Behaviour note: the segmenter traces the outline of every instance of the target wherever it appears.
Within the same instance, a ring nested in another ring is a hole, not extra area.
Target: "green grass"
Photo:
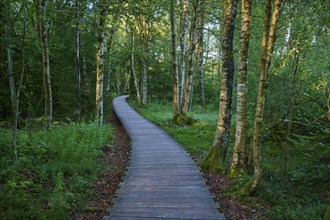
[[[11,131],[0,129],[0,161],[1,165],[0,176],[0,219],[70,219],[70,213],[78,211],[83,208],[85,203],[92,192],[92,184],[96,181],[97,177],[100,173],[102,166],[98,159],[102,154],[101,146],[109,144],[113,141],[113,129],[109,126],[105,126],[101,128],[92,123],[72,123],[67,125],[56,125],[47,130],[36,130],[32,131],[20,130],[18,136],[18,159],[16,163],[12,162],[11,143],[12,136]]]
[[[292,135],[287,152],[287,159],[286,168],[284,168],[284,149],[281,143],[276,143],[271,141],[265,136],[262,144],[263,178],[262,183],[253,198],[245,198],[245,203],[261,210],[263,214],[260,218],[275,219],[291,219],[296,220],[305,219],[312,220],[323,219],[327,207],[330,203],[330,194],[329,190],[330,176],[330,158],[329,133],[322,133],[322,135],[301,136],[297,135]],[[217,118],[217,114],[216,110],[203,109],[199,107],[188,115],[199,121],[192,126],[179,126],[172,123],[172,103],[164,104],[149,103],[147,107],[139,107],[131,100],[132,105],[144,116],[161,127],[172,136],[181,144],[200,161],[205,155],[207,151],[212,144],[216,127]],[[250,177],[245,175],[240,179],[232,182],[232,188],[226,190],[227,193],[232,194],[236,192],[243,186]],[[232,151],[232,144],[229,144],[228,155],[229,159]],[[230,138],[230,143],[233,143],[233,131]]]
[[[149,120],[155,123],[164,129],[168,133],[172,136],[191,153],[199,160],[204,157],[208,149],[212,144],[216,126],[217,120],[217,113],[209,111],[205,115],[205,110],[201,108],[196,109],[188,116],[190,116],[198,121],[191,126],[180,126],[173,123],[172,118],[173,118],[172,107],[170,104],[150,104],[144,108],[140,108],[132,101],[132,105],[145,117]]]

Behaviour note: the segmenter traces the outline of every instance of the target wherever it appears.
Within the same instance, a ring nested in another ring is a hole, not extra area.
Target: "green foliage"
[[[84,123],[71,123],[71,124],[59,126],[54,126],[47,130],[42,130],[31,132],[20,130],[18,136],[18,149],[19,155],[17,163],[13,164],[10,153],[11,139],[12,133],[7,130],[1,129],[0,134],[0,160],[1,166],[0,177],[0,219],[69,219],[70,212],[77,211],[82,208],[87,197],[91,192],[90,188],[100,172],[102,165],[98,160],[102,152],[101,147],[107,144],[111,144],[113,131],[111,127],[107,126],[100,127],[94,124]]]

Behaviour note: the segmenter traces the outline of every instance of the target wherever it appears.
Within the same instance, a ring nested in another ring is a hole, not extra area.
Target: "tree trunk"
[[[89,86],[89,82],[87,76],[87,65],[85,49],[85,43],[86,42],[82,41],[82,48],[81,46],[82,52],[82,74],[84,83],[83,84],[85,88],[83,89],[86,94],[89,94],[90,89]]]
[[[111,27],[109,38],[108,36],[107,49],[108,58],[107,75],[106,93],[106,97],[109,97],[110,93],[111,77],[111,67],[112,49],[112,41],[115,29],[115,24],[113,24],[112,29]]]
[[[251,0],[242,0],[242,15],[241,28],[240,45],[238,63],[238,75],[237,98],[237,112],[236,131],[234,148],[230,172],[233,177],[239,174],[239,168],[246,168],[246,155],[247,133],[247,77],[248,71],[247,67],[248,63],[248,53],[250,33],[251,13]]]
[[[107,51],[108,57],[106,58],[108,58],[107,75],[106,92],[106,96],[108,97],[110,92],[111,78],[111,61],[112,49],[111,45],[112,37],[111,35],[108,40]]]
[[[287,175],[287,172],[289,156],[290,148],[289,143],[289,139],[291,135],[292,131],[292,125],[294,116],[294,112],[296,107],[296,88],[297,76],[300,58],[301,51],[300,50],[300,46],[298,42],[293,52],[293,61],[291,70],[290,91],[290,102],[288,108],[288,120],[287,131],[285,137],[284,144],[284,152],[283,169],[284,177],[288,176]]]
[[[147,105],[148,89],[147,85],[148,81],[148,73],[146,57],[146,53],[145,48],[142,48],[142,58],[141,58],[143,74],[142,72],[142,103],[143,105]]]
[[[223,32],[222,53],[222,75],[220,89],[220,98],[219,107],[217,128],[212,148],[211,149],[202,163],[202,168],[208,170],[213,170],[215,171],[223,169],[224,163],[226,156],[227,152],[229,135],[231,118],[232,112],[231,113],[232,105],[232,92],[233,86],[234,68],[233,45],[233,39],[235,26],[234,22],[236,17],[237,11],[238,0],[227,0],[225,11],[225,15]]]
[[[7,72],[9,83],[10,94],[12,107],[12,113],[14,117],[13,132],[13,139],[12,143],[13,147],[14,160],[17,161],[17,131],[17,122],[18,116],[17,111],[18,113],[17,106],[17,97],[15,84],[15,80],[13,68],[12,54],[11,41],[11,32],[12,20],[11,3],[9,0],[7,3],[7,12],[8,16],[7,18],[7,22],[5,26],[6,41],[7,55]]]
[[[178,69],[177,60],[178,62],[177,55],[177,44],[176,27],[175,8],[175,0],[171,0],[170,5],[170,11],[171,29],[172,49],[172,69],[173,89],[173,114],[174,118],[178,113],[179,115],[179,89],[178,85],[179,81],[178,77],[179,77],[178,73]]]
[[[133,76],[134,84],[136,90],[136,94],[139,106],[141,103],[141,96],[139,84],[137,74],[136,76],[135,65],[135,44],[134,31],[132,31],[131,44],[131,71]]]
[[[140,41],[141,52],[141,56],[142,72],[141,76],[142,78],[142,104],[146,106],[148,99],[148,66],[147,62],[148,56],[147,51],[149,41],[149,37],[151,32],[152,25],[152,21],[151,20],[147,20],[144,16],[140,17],[139,22],[136,26],[136,29],[139,35]]]
[[[105,18],[106,10],[100,0],[99,5],[100,11],[98,29],[98,39],[97,60],[97,68],[96,75],[97,73],[96,84],[96,122],[101,126],[103,123],[103,75],[104,55],[104,36]]]
[[[190,44],[189,42],[188,69],[188,74],[187,74],[184,97],[183,110],[182,112],[185,114],[188,112],[191,100],[192,93],[193,89],[193,85],[194,67],[195,55],[196,49],[195,51],[196,46],[195,37],[196,30],[197,12],[199,1],[200,0],[195,0],[193,5],[193,9],[190,27],[190,32],[189,36]]]
[[[327,101],[328,111],[328,119],[330,123],[330,88],[328,88],[328,97]],[[330,85],[327,86],[330,87]]]
[[[116,84],[117,94],[121,94],[122,90],[121,92],[121,86],[122,88],[121,83],[121,74],[122,76],[121,71],[117,71],[116,74]]]
[[[46,0],[40,0],[40,23],[41,45],[42,50],[43,72],[44,89],[45,103],[45,117],[47,121],[46,127],[50,127],[52,123],[53,109],[52,91],[51,87],[50,68],[49,56],[48,39],[48,30],[46,18],[47,18],[46,9]]]
[[[276,26],[277,25],[281,8],[281,0],[274,0],[274,8],[272,13],[271,10],[271,0],[267,0],[266,2],[265,17],[264,28],[262,40],[262,45],[260,61],[259,63],[260,67],[259,84],[258,89],[257,104],[255,118],[254,127],[254,131],[252,144],[253,150],[254,174],[253,178],[248,184],[245,188],[250,194],[254,192],[260,183],[262,174],[261,157],[260,149],[261,141],[261,132],[263,120],[263,115],[265,99],[265,90],[267,83],[267,73],[269,69],[275,40]]]
[[[180,64],[179,75],[180,79],[179,86],[180,100],[179,98],[180,113],[184,112],[183,111],[183,101],[184,97],[185,85],[186,61],[186,38],[187,38],[186,34],[188,19],[188,0],[181,0],[182,4],[181,15],[180,23],[181,21],[180,34]]]
[[[204,37],[204,1],[201,0],[200,2],[200,6],[198,20],[199,20],[198,41],[199,62],[199,66],[200,86],[200,90],[201,104],[204,108],[205,106],[205,93],[204,78],[205,74],[204,67],[204,43],[203,45]]]
[[[75,52],[76,76],[76,90],[77,106],[76,108],[77,120],[80,120],[81,118],[81,81],[80,54],[80,4],[78,0],[76,0],[75,4],[76,6],[77,14],[77,18],[75,36]]]

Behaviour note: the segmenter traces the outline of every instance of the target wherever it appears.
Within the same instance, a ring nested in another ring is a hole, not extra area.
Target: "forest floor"
[[[106,210],[112,206],[112,199],[115,195],[116,190],[118,189],[128,165],[131,149],[129,137],[125,130],[120,123],[116,115],[112,113],[110,121],[111,125],[115,128],[115,148],[104,147],[102,161],[105,165],[106,168],[94,186],[94,196],[89,201],[86,209],[81,213],[74,214],[73,219],[79,220],[92,219],[101,219],[106,214]],[[250,216],[257,214],[257,211],[251,207],[241,204],[231,196],[224,195],[223,192],[229,186],[230,182],[227,176],[223,174],[204,173],[204,177],[209,185],[211,186],[211,191],[215,196],[215,200],[221,204],[220,212],[224,213],[228,220],[240,220],[249,219]]]
[[[107,146],[103,147],[103,156],[101,161],[105,166],[106,169],[104,170],[98,180],[93,187],[94,195],[90,199],[84,211],[80,213],[76,213],[71,217],[77,220],[102,219],[106,213],[108,208],[112,207],[112,199],[115,195],[116,190],[118,189],[127,168],[131,151],[130,141],[129,137],[116,115],[112,112],[110,120],[110,124],[115,128],[115,141],[113,149]]]

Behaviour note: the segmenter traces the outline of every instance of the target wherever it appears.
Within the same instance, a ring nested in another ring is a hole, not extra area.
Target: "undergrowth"
[[[69,219],[72,212],[76,212],[83,208],[86,201],[92,190],[91,186],[95,181],[101,170],[102,166],[98,159],[102,154],[102,146],[110,144],[113,140],[113,129],[109,126],[100,127],[93,123],[73,123],[65,125],[56,125],[46,130],[37,130],[31,131],[19,130],[18,137],[18,159],[16,162],[12,161],[11,144],[12,132],[1,128],[0,133],[0,163],[1,167],[0,174],[0,219]]]
[[[312,220],[323,219],[328,205],[330,204],[330,195],[329,186],[330,178],[329,174],[330,166],[330,148],[329,131],[324,131],[320,133],[307,135],[299,135],[295,134],[291,135],[287,148],[283,148],[283,143],[273,141],[264,134],[262,146],[263,178],[262,182],[255,195],[241,198],[243,203],[259,210],[261,215],[251,217],[251,219],[292,219],[296,220],[307,219]],[[179,126],[172,121],[173,114],[171,103],[165,104],[159,104],[151,103],[146,107],[139,107],[133,102],[131,102],[136,109],[145,117],[158,125],[171,135],[191,153],[195,156],[197,155],[197,162],[205,156],[212,143],[214,137],[217,119],[217,114],[216,110],[212,110],[197,108],[188,115],[199,122],[189,126]],[[225,194],[235,196],[251,177],[245,174],[236,180],[232,179],[231,187],[224,190]],[[232,129],[227,158],[231,157],[234,138]]]

